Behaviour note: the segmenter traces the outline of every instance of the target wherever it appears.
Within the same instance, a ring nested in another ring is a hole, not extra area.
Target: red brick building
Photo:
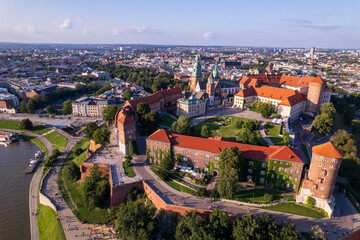
[[[115,114],[115,128],[117,140],[119,147],[120,151],[125,154],[128,154],[129,150],[129,149],[128,145],[130,140],[136,140],[136,123],[132,116],[134,116],[132,111],[129,106],[125,106]]]
[[[247,169],[248,171],[247,178],[260,183],[276,187],[277,186],[291,190],[297,190],[299,186],[304,163],[299,152],[295,149],[284,146],[273,146],[267,147],[245,144],[223,140],[221,137],[215,138],[204,138],[181,135],[164,129],[159,129],[145,140],[149,156],[151,161],[158,163],[164,154],[168,153],[172,150],[174,154],[178,154],[182,160],[182,164],[187,164],[192,165],[199,169],[204,169],[204,171],[216,176],[218,173],[218,162],[220,153],[223,149],[235,146],[240,149],[247,162]],[[276,183],[281,181],[281,186]]]

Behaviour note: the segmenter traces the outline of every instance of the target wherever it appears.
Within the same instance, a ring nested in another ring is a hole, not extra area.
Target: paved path
[[[32,178],[29,189],[29,205],[30,221],[30,225],[31,239],[34,240],[40,239],[39,238],[37,221],[37,217],[35,213],[37,212],[39,195],[39,185],[41,180],[43,169],[43,165],[42,167],[38,167]],[[7,131],[16,132],[14,133],[29,135],[37,138],[44,143],[48,151],[48,152],[49,157],[52,153],[53,149],[53,145],[44,137],[40,135],[29,132],[19,130],[7,129],[0,129],[0,130]]]
[[[259,132],[261,137],[266,141],[269,146],[274,146],[275,144],[269,139],[271,138],[268,138],[265,132],[265,122],[263,121],[261,121],[259,128]]]

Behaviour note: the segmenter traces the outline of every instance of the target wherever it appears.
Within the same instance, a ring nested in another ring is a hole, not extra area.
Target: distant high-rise
[[[310,57],[314,57],[315,53],[315,47],[312,47],[310,50]]]

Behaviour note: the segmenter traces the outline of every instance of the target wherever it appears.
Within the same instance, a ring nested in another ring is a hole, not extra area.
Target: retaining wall
[[[56,213],[57,211],[56,207],[48,197],[42,193],[43,182],[46,177],[48,176],[49,172],[52,168],[51,166],[50,169],[49,169],[41,180],[40,187],[39,198],[39,202],[44,205],[47,206],[51,207]]]

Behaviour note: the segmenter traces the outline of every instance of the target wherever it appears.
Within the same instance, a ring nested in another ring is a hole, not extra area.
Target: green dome
[[[212,72],[213,75],[213,78],[216,79],[220,79],[220,76],[217,65],[216,64],[213,70],[213,74]]]
[[[202,77],[202,70],[201,65],[199,60],[199,56],[197,55],[196,54],[195,62],[193,66],[193,70],[191,75],[195,77]]]

